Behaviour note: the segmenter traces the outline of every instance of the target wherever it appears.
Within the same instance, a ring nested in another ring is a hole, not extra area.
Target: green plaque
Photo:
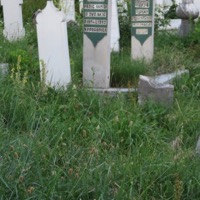
[[[132,25],[131,24],[132,30],[132,36],[134,36],[140,41],[141,45],[148,39],[148,37],[152,35],[153,31],[152,32],[153,26],[153,0],[132,0],[132,17],[131,21]]]
[[[88,35],[87,36],[92,42],[94,46],[95,47],[98,43],[101,40],[107,35],[108,25],[108,0],[85,0],[83,1],[84,17],[84,34]]]

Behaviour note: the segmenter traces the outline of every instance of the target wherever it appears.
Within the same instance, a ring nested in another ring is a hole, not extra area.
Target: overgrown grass
[[[151,65],[141,62],[131,62],[128,49],[112,55],[112,86],[136,86],[139,74],[153,74],[170,71],[182,67],[190,70],[190,75],[174,80],[175,90],[174,105],[168,108],[149,102],[144,105],[137,105],[137,94],[118,95],[114,97],[103,95],[84,89],[81,83],[82,55],[82,39],[81,27],[72,24],[69,28],[69,40],[71,63],[73,75],[73,82],[66,91],[47,88],[39,81],[39,70],[37,58],[37,44],[35,32],[28,32],[28,36],[24,40],[14,43],[9,43],[1,36],[0,44],[1,48],[0,61],[9,62],[12,69],[8,76],[0,79],[0,186],[0,199],[67,199],[71,200],[81,199],[87,200],[100,199],[104,200],[141,199],[173,199],[198,200],[200,195],[200,182],[199,167],[200,161],[195,152],[195,147],[200,129],[199,123],[200,71],[199,59],[190,52],[191,47],[173,35],[157,35],[155,39],[155,58]],[[21,62],[16,62],[21,55]]]

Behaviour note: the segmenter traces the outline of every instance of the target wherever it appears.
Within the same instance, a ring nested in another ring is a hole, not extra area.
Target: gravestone
[[[14,41],[23,38],[25,34],[25,30],[23,27],[22,12],[22,8],[23,0],[1,0],[0,3],[3,7],[3,8],[4,28],[3,33],[6,38],[10,41]]]
[[[111,11],[111,0],[83,0],[84,18],[84,30],[83,53],[83,82],[85,86],[97,88],[109,88],[110,84],[110,33]]]
[[[49,86],[57,88],[62,87],[66,88],[69,83],[70,83],[71,79],[71,75],[68,44],[67,25],[64,13],[60,11],[54,6],[53,1],[47,1],[46,7],[36,16],[37,28],[38,44],[40,64],[41,76],[41,80],[45,82]]]
[[[119,25],[118,15],[117,4],[116,0],[112,0],[112,9],[111,26],[111,51],[115,52],[119,52],[120,48],[119,43],[120,36]]]
[[[82,13],[83,7],[83,0],[79,0],[79,12]]]
[[[166,83],[160,83],[153,78],[146,76],[142,76],[141,74],[139,78],[138,91],[138,101],[141,105],[142,104],[148,101],[153,101],[160,104],[167,106],[171,106],[173,102],[174,90],[174,86],[170,84]]]
[[[66,21],[68,22],[69,21],[75,21],[75,0],[60,0],[60,2],[61,10],[65,13],[66,17]]]
[[[181,24],[179,32],[179,36],[184,37],[188,36],[194,29],[194,24],[195,26],[194,19],[196,19],[199,15],[199,11],[196,7],[193,1],[194,0],[183,0],[183,1],[176,9],[176,14],[181,20]]]
[[[131,44],[132,48],[131,49],[132,59],[138,60],[143,59],[146,61],[151,61],[153,57],[154,49],[154,0],[132,0],[132,20],[131,18],[132,24],[132,35]]]

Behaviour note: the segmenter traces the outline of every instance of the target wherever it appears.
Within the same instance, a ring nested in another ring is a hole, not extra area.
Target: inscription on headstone
[[[153,44],[154,24],[154,0],[132,0],[132,17],[131,19],[132,23],[131,28],[132,26],[132,58],[135,59],[142,59],[151,60],[153,56]]]
[[[92,41],[93,45],[96,46],[98,42],[106,36],[107,34],[108,8],[108,0],[84,0],[83,8],[84,10],[84,34],[86,34],[88,38]]]
[[[153,1],[151,0],[133,0],[132,7],[132,35],[133,35],[139,40],[142,45],[151,34],[152,36],[152,23],[153,5]]]

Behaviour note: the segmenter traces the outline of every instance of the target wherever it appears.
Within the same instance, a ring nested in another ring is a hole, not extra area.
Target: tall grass
[[[131,62],[128,49],[112,55],[112,86],[136,86],[139,74],[155,74],[161,72],[167,72],[183,66],[190,70],[190,74],[174,81],[175,89],[174,105],[169,109],[151,102],[141,105],[137,105],[137,94],[118,95],[114,97],[107,95],[101,95],[83,88],[81,83],[82,61],[82,38],[81,26],[77,25],[68,26],[70,55],[73,75],[73,81],[67,91],[47,88],[39,81],[39,71],[35,30],[32,27],[25,39],[11,44],[1,36],[0,43],[1,48],[0,61],[10,63],[10,74],[6,77],[0,77],[0,184],[0,199],[83,199],[87,200],[100,199],[104,200],[113,199],[117,200],[128,199],[135,200],[142,199],[173,199],[198,200],[200,195],[199,189],[200,185],[199,167],[200,161],[195,152],[195,146],[200,131],[199,120],[199,84],[200,70],[199,59],[190,52],[191,46],[171,35],[157,35],[155,39],[155,57],[153,62],[148,65],[142,62]]]

